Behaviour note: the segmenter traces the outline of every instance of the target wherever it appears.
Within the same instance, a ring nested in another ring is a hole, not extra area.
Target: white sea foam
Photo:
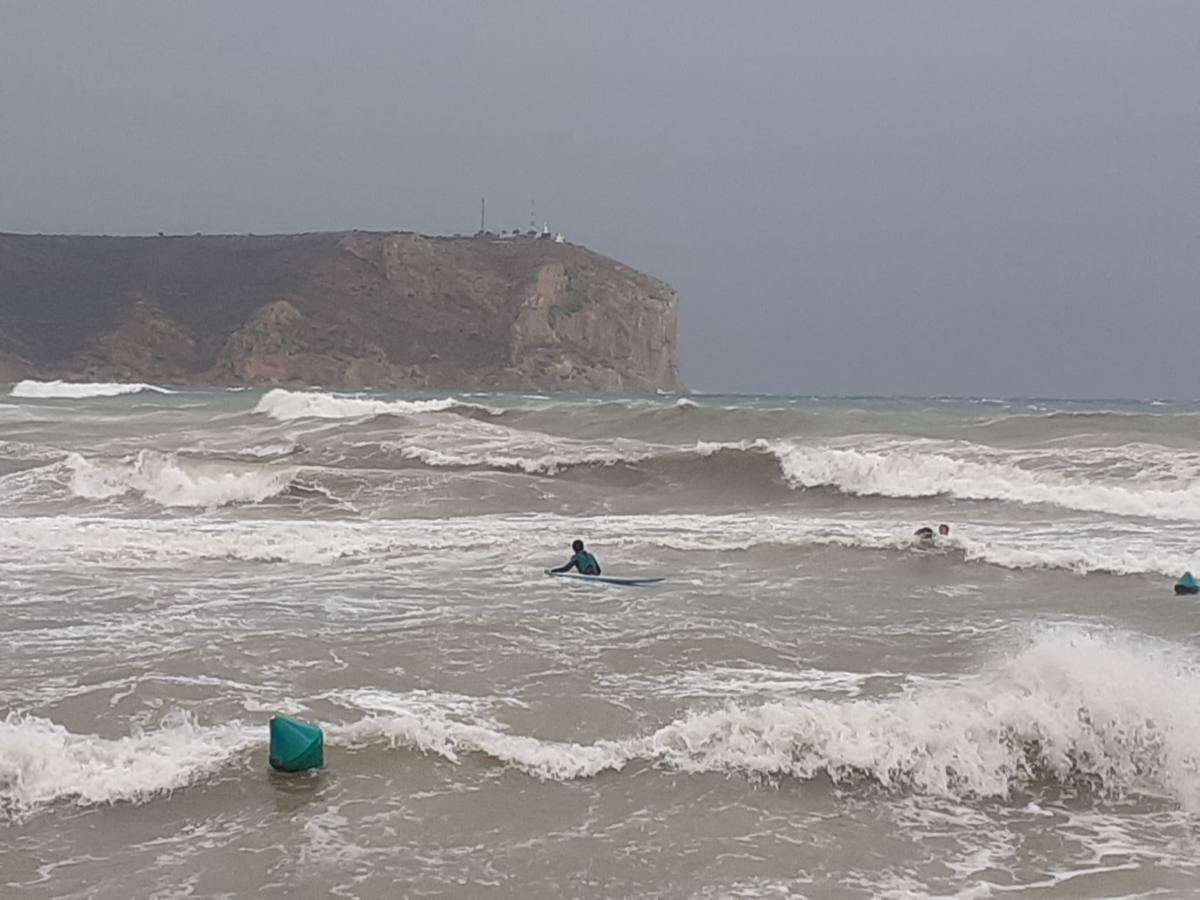
[[[334,419],[371,417],[382,415],[407,415],[442,411],[468,406],[453,398],[422,400],[385,400],[312,391],[293,391],[273,388],[260,399],[253,412],[267,415],[279,421],[289,421],[306,418]]]
[[[887,698],[822,700],[804,694],[775,702],[691,711],[649,734],[579,743],[510,734],[484,714],[481,699],[419,692],[406,696],[376,691],[350,692],[343,701],[383,713],[326,729],[331,744],[356,746],[381,741],[457,761],[476,753],[547,780],[581,779],[641,762],[685,773],[722,772],[756,778],[824,776],[847,786],[866,779],[890,789],[955,798],[1002,797],[1046,783],[1116,795],[1167,795],[1192,811],[1200,805],[1200,667],[1193,653],[1180,647],[1111,631],[1058,627],[1039,632],[1026,646],[969,678],[940,684],[923,683]],[[114,740],[74,733],[41,717],[12,714],[0,722],[0,809],[20,817],[47,804],[67,800],[83,804],[138,801],[185,786],[218,769],[262,739],[262,731],[237,723],[201,727],[182,713],[168,716],[157,728]]]
[[[153,451],[141,451],[133,458],[117,462],[97,462],[73,453],[65,463],[71,472],[70,487],[75,495],[89,499],[105,499],[133,492],[163,506],[212,508],[229,504],[258,502],[284,492],[296,476],[296,468],[222,462],[199,462]]]
[[[413,436],[381,446],[432,467],[479,466],[553,476],[574,465],[634,465],[651,460],[686,463],[689,457],[706,460],[724,452],[773,457],[785,481],[795,488],[833,487],[845,494],[902,498],[950,497],[1031,505],[1043,504],[1080,511],[1181,521],[1200,521],[1200,453],[1144,444],[1103,447],[1008,450],[967,443],[871,436],[856,437],[850,446],[761,440],[730,442],[699,441],[692,446],[676,446],[621,439],[584,442],[527,433],[475,421],[426,427]]]
[[[475,419],[452,416],[422,426],[415,435],[377,443],[378,450],[436,468],[475,467],[553,476],[573,466],[608,466],[647,459],[671,449],[622,438],[615,438],[602,441],[585,441],[519,430]]]
[[[1008,797],[1017,788],[1046,781],[1118,795],[1145,792],[1168,794],[1190,810],[1200,807],[1200,665],[1180,648],[1110,632],[1060,628],[1041,633],[1030,645],[973,678],[943,685],[920,686],[886,699],[827,700],[804,699],[692,712],[645,736],[581,743],[551,741],[507,733],[492,726],[453,721],[444,715],[422,711],[369,718],[330,730],[335,740],[352,744],[379,740],[456,760],[477,752],[541,778],[559,780],[587,778],[641,761],[680,771],[740,773],[752,777],[827,777],[845,785],[867,779],[888,788],[949,797]]]
[[[569,517],[552,515],[458,517],[450,520],[306,521],[242,521],[236,522],[152,521],[67,516],[11,516],[0,531],[0,567],[54,564],[64,565],[173,563],[190,559],[231,559],[325,564],[336,559],[402,555],[409,560],[437,559],[447,550],[468,545],[481,554],[512,554],[511,548],[525,546],[531,529],[554,533],[580,530],[618,555],[643,556],[647,548],[685,552],[749,551],[757,547],[835,547],[929,553],[915,544],[909,529],[858,520],[780,515],[724,515],[668,514],[648,516]],[[1078,573],[1157,574],[1175,577],[1195,564],[1195,538],[1185,529],[1110,534],[1102,527],[1070,522],[1057,529],[1018,524],[1002,526],[974,526],[942,547],[947,556],[1011,568],[1056,568]],[[30,477],[46,478],[37,470],[0,477],[0,498],[10,506],[31,490]],[[114,490],[132,490],[125,475],[99,477],[98,488],[112,482]],[[238,503],[250,498],[240,493]]]
[[[508,734],[492,726],[454,721],[441,713],[415,711],[367,718],[356,723],[329,728],[331,741],[351,746],[367,744],[383,739],[395,746],[403,746],[438,755],[457,763],[463,756],[474,753],[483,754],[542,778],[562,781],[593,776],[605,770],[619,770],[634,757],[623,741],[603,741],[589,745],[541,740],[537,738]]]
[[[1178,541],[1164,547],[1162,538],[1120,536],[1091,536],[1076,540],[1033,532],[1022,535],[1014,535],[1007,540],[956,540],[952,545],[962,550],[966,561],[977,561],[1012,569],[1061,569],[1083,575],[1091,573],[1105,573],[1119,575],[1156,574],[1175,576],[1193,566],[1198,552]]]
[[[485,725],[490,728],[500,727],[490,716],[490,711],[497,702],[494,698],[422,689],[401,693],[373,688],[336,689],[322,696],[326,699],[348,708],[367,711],[375,715],[419,716]],[[510,698],[504,703],[519,705]]]
[[[656,696],[680,699],[735,699],[824,694],[852,697],[860,695],[867,683],[886,681],[895,683],[903,678],[901,674],[887,671],[867,672],[832,671],[816,668],[788,669],[777,667],[745,665],[739,666],[714,665],[686,671],[666,678],[660,673],[621,676],[620,683],[624,686],[635,686],[653,692]]]
[[[571,446],[562,441],[552,445],[548,442],[544,452],[508,450],[486,446],[437,448],[413,443],[385,442],[382,449],[396,451],[404,458],[416,461],[431,467],[481,467],[532,474],[555,475],[567,468],[588,465],[609,466],[637,461],[653,455],[649,450],[642,453],[613,449],[598,449],[584,445]]]
[[[0,440],[0,457],[26,461],[42,461],[57,460],[63,457],[63,451],[50,446],[31,443]]]
[[[1145,483],[1131,479],[1117,482],[1067,477],[1052,470],[1034,470],[999,461],[977,461],[911,447],[875,450],[782,444],[769,445],[778,458],[785,477],[797,487],[832,486],[845,493],[906,498],[932,497],[942,495],[971,500],[996,500],[1025,504],[1048,504],[1064,508],[1121,515],[1195,521],[1200,519],[1200,478]]]
[[[73,733],[46,718],[12,714],[0,721],[0,811],[19,818],[45,805],[65,800],[88,804],[143,800],[187,785],[226,764],[235,755],[263,738],[262,729],[253,730],[236,723],[201,727],[183,713],[169,715],[155,730],[133,732],[130,736],[111,740],[92,735]]]
[[[304,564],[326,564],[340,558],[378,554],[396,546],[397,535],[389,529],[365,523],[284,521],[276,522],[254,522],[146,521],[67,516],[39,517],[10,519],[11,526],[0,530],[0,566],[22,566],[32,562],[39,565],[51,560],[72,561],[76,564],[127,565],[176,564],[190,560],[223,559]]]
[[[144,392],[152,392],[164,394],[174,393],[174,391],[143,383],[76,383],[60,381],[47,381],[25,380],[16,384],[10,392],[11,396],[22,398],[78,399],[94,397],[107,397]]]

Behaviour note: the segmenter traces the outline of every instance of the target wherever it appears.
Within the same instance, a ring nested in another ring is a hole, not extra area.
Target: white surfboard
[[[556,577],[573,579],[586,582],[603,583],[631,586],[647,585],[662,582],[664,577],[626,577],[602,575],[597,576],[574,573],[558,573],[546,571],[546,574]]]

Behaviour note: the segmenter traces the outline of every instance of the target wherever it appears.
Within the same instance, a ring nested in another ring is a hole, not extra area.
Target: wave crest
[[[1128,480],[1114,483],[1073,478],[1053,471],[1028,469],[1004,460],[986,461],[959,458],[943,452],[920,451],[909,448],[873,449],[814,447],[787,444],[771,446],[788,481],[796,487],[833,487],[844,493],[862,496],[917,498],[947,495],[966,500],[994,500],[1026,504],[1045,504],[1082,511],[1179,520],[1200,520],[1200,478],[1144,484]]]
[[[784,441],[697,442],[689,447],[653,444],[618,438],[599,444],[541,437],[540,445],[533,445],[526,436],[499,429],[484,442],[476,435],[425,433],[397,442],[383,442],[378,449],[429,467],[478,467],[554,476],[580,468],[615,469],[637,468],[680,484],[736,485],[745,490],[830,488],[848,496],[920,499],[947,496],[968,500],[1051,506],[1077,511],[1182,521],[1200,521],[1200,456],[1151,446],[1078,448],[1068,451],[1004,450],[973,444],[866,437],[847,447]]]
[[[289,490],[298,470],[263,465],[189,461],[175,455],[143,450],[130,460],[119,462],[94,462],[74,453],[67,456],[66,465],[71,472],[70,487],[75,495],[89,499],[106,499],[133,492],[164,507],[193,507],[212,508],[231,504],[260,502]]]
[[[65,399],[78,399],[94,397],[107,397],[144,392],[171,394],[176,392],[160,387],[143,383],[77,383],[58,380],[52,381],[23,380],[15,385],[10,392],[11,396],[20,398]]]
[[[337,740],[352,744],[380,739],[458,762],[466,754],[479,753],[543,779],[557,780],[587,778],[641,761],[688,773],[726,772],[764,778],[792,777],[806,780],[822,776],[845,785],[867,780],[888,788],[951,797],[1005,797],[1045,783],[1118,795],[1141,792],[1168,793],[1190,809],[1200,807],[1200,667],[1175,649],[1118,635],[1063,629],[1053,630],[991,672],[957,684],[916,688],[893,698],[839,701],[812,699],[745,707],[734,704],[716,710],[688,714],[646,736],[585,744],[542,740],[415,709],[411,714],[369,718],[333,731]]]
[[[383,415],[406,415],[444,411],[469,406],[454,398],[445,398],[425,400],[381,400],[358,396],[341,395],[312,391],[293,391],[273,388],[260,399],[252,412],[267,415],[279,421],[290,421],[306,418],[333,419],[373,417]]]
[[[421,691],[380,701],[371,690],[349,698],[357,706],[386,713],[326,729],[330,744],[349,747],[385,743],[458,761],[477,754],[543,779],[561,781],[589,778],[640,763],[683,773],[727,773],[752,778],[824,778],[849,787],[866,781],[887,789],[956,798],[1011,798],[1015,793],[1046,789],[1092,791],[1111,796],[1167,794],[1189,810],[1200,810],[1200,664],[1184,648],[1115,632],[1061,627],[1046,629],[1023,649],[976,676],[944,684],[915,684],[902,693],[880,698],[832,700],[810,698],[691,711],[647,735],[585,743],[547,740],[508,732],[485,716],[479,699],[437,696]],[[234,722],[204,728],[178,711],[165,718],[156,730],[114,739],[72,733],[48,719],[13,712],[0,721],[0,812],[18,818],[52,802],[70,799],[82,804],[140,801],[190,784],[265,739],[264,730]]]
[[[143,800],[187,785],[224,765],[231,757],[262,739],[261,728],[257,734],[237,723],[206,727],[199,726],[186,713],[170,713],[155,731],[135,730],[130,736],[111,740],[92,735],[76,734],[45,718],[11,713],[0,722],[0,813],[19,819],[52,802],[71,799],[82,805]]]

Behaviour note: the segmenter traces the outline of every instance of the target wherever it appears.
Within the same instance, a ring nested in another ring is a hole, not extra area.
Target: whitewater
[[[181,389],[153,385],[26,382],[0,387],[0,824],[3,896],[398,896],[608,897],[1191,896],[1200,873],[1200,604],[1170,590],[1184,569],[1200,570],[1200,406],[1181,402],[689,396],[654,397]],[[266,769],[266,721],[276,712],[312,720],[326,729],[327,770],[288,778]],[[565,561],[573,538],[584,538],[610,574],[668,576],[649,588],[564,584],[540,573]],[[916,527],[945,523],[951,536],[931,546],[913,540]]]

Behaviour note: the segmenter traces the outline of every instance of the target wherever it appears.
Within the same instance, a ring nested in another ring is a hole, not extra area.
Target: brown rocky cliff
[[[640,389],[643,385],[622,374],[635,372],[652,385],[674,385],[678,379],[678,360],[674,342],[677,328],[674,294],[665,292],[632,290],[624,278],[608,278],[606,273],[592,273],[586,280],[577,275],[574,287],[566,266],[560,262],[543,264],[528,291],[512,328],[511,357],[520,361],[524,371],[543,380],[582,378],[590,382],[601,383],[611,390]]]
[[[537,239],[434,238],[406,233],[350,232],[306,235],[127,238],[0,235],[0,379],[55,377],[94,380],[137,380],[179,384],[304,384],[343,388],[388,387],[637,391],[680,390],[676,298],[669,285],[580,247]]]

